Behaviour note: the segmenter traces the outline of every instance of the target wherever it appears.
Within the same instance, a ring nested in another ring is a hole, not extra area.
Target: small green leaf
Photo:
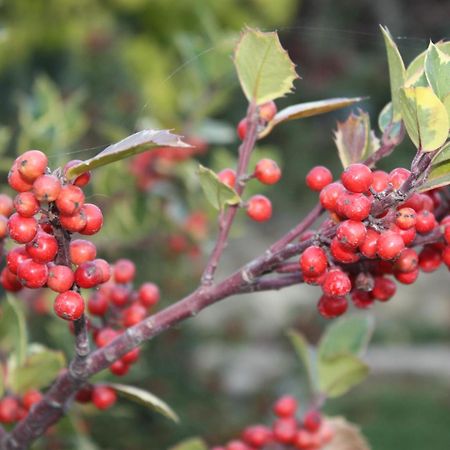
[[[156,147],[171,147],[190,148],[191,146],[182,141],[180,136],[171,133],[167,130],[144,130],[135,133],[116,143],[109,146],[97,155],[74,166],[69,169],[66,174],[67,178],[71,179],[85,172],[146,151]]]
[[[287,331],[287,335],[290,340],[293,347],[299,359],[303,365],[307,374],[308,380],[311,390],[315,392],[317,387],[316,384],[316,371],[317,371],[315,366],[316,362],[315,357],[313,350],[307,341],[303,334],[296,330],[291,329]]]
[[[450,142],[447,142],[446,144],[433,159],[431,169],[426,181],[420,188],[420,191],[423,192],[432,189],[445,186],[450,184]]]
[[[431,151],[435,150],[444,144],[448,136],[449,122],[448,116],[445,107],[430,87],[411,87],[400,89],[400,105],[405,126],[409,136],[417,148],[419,148],[423,151]]]
[[[200,183],[207,199],[213,207],[219,210],[223,209],[225,205],[238,205],[242,200],[235,190],[220,181],[216,173],[210,169],[199,164],[198,172]]]
[[[392,104],[393,106],[393,121],[399,121],[401,117],[401,111],[399,95],[399,89],[404,85],[405,79],[405,67],[401,56],[397,46],[394,41],[387,27],[380,26],[384,39],[387,52],[389,71]]]
[[[114,383],[106,384],[118,392],[117,393],[131,400],[141,404],[159,413],[175,422],[179,422],[179,419],[177,415],[170,407],[170,406],[158,397],[148,391],[132,386]]]
[[[357,357],[351,354],[344,354],[331,358],[318,358],[318,371],[319,387],[320,391],[329,397],[337,397],[342,395],[365,379],[369,373],[369,369],[367,365]]]
[[[16,364],[9,368],[9,372],[8,376],[9,386],[14,392],[19,394],[31,389],[38,389],[47,386],[57,376],[61,369],[65,367],[65,358],[63,352],[51,350],[38,344],[32,344],[28,349],[27,356],[22,364]]]
[[[337,129],[334,133],[334,141],[337,147],[339,156],[342,164],[344,168],[353,163],[361,162],[369,156],[378,148],[373,141],[377,144],[377,140],[371,131],[369,114],[359,109],[358,114],[352,113],[345,122],[337,122]]]
[[[386,134],[388,139],[394,142],[400,142],[401,139],[403,139],[404,128],[401,120],[397,122],[392,122],[393,118],[392,113],[392,103],[390,102],[385,105],[385,106],[380,113],[378,119],[378,124],[379,128],[383,134]]]
[[[344,354],[351,354],[357,356],[361,356],[366,350],[374,329],[374,322],[372,317],[366,316],[355,315],[345,317],[338,320],[331,324],[321,338],[318,349],[318,356],[325,359],[332,358]]]
[[[234,62],[242,89],[249,102],[254,102],[258,105],[281,97],[292,91],[293,87],[293,82],[298,76],[295,71],[295,67],[288,54],[282,47],[276,32],[263,32],[249,28],[243,32],[234,52]]]
[[[208,447],[204,441],[200,438],[193,437],[195,438],[191,438],[184,440],[178,444],[170,448],[169,450],[208,450]]]
[[[366,99],[366,97],[355,97],[351,98],[334,98],[297,104],[288,107],[279,111],[260,133],[259,138],[265,137],[271,132],[274,127],[283,122],[303,118],[315,116],[339,109],[347,107],[355,103]]]
[[[450,55],[448,55],[439,49],[440,48],[431,42],[426,53],[425,60],[425,71],[427,79],[434,92],[441,101],[443,98],[450,93]]]
[[[5,386],[5,378],[4,367],[1,363],[0,365],[0,398],[2,398],[4,394]]]

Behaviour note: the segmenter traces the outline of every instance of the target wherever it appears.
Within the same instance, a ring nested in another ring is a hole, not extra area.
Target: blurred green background
[[[277,31],[303,79],[296,83],[296,93],[279,101],[279,106],[336,96],[370,96],[361,106],[371,113],[374,128],[377,114],[389,98],[387,65],[378,23],[388,25],[406,62],[427,47],[429,40],[448,39],[448,5],[439,0],[344,1],[248,0],[14,0],[0,2],[0,170],[3,184],[14,156],[32,147],[44,150],[55,168],[71,159],[84,159],[140,128],[171,128],[199,145],[197,159],[217,171],[234,163],[238,142],[233,129],[246,110],[230,56],[240,30],[246,25]],[[145,347],[145,356],[124,380],[145,387],[166,400],[181,415],[181,425],[172,424],[141,407],[122,401],[109,412],[99,414],[89,407],[77,407],[55,432],[35,446],[47,449],[164,449],[191,435],[203,435],[212,445],[230,439],[246,424],[265,420],[274,397],[290,390],[306,403],[308,396],[283,332],[287,326],[298,326],[314,341],[325,324],[314,314],[315,291],[297,287],[284,293],[267,294],[242,306],[244,298],[217,305],[200,317],[167,333]],[[151,279],[161,285],[164,304],[169,304],[195,287],[215,232],[214,213],[204,201],[195,176],[196,159],[143,158],[133,164],[127,161],[99,170],[93,178],[88,197],[104,209],[107,223],[96,240],[103,256],[113,260],[126,255],[136,261],[139,281]],[[329,413],[343,414],[360,424],[376,450],[417,449],[449,450],[450,446],[450,405],[448,372],[424,373],[411,369],[409,373],[377,374],[352,394],[329,405]],[[281,126],[257,148],[257,155],[275,158],[284,169],[283,181],[265,192],[274,201],[275,217],[268,225],[254,225],[241,216],[223,266],[230,270],[264,250],[264,246],[296,222],[316,198],[305,190],[304,176],[313,164],[326,164],[337,174],[340,166],[331,137],[336,121],[345,119],[348,110]],[[447,273],[430,274],[420,287],[403,289],[395,303],[375,310],[379,326],[374,340],[379,347],[397,345],[443,347],[448,357],[450,315]],[[64,326],[50,316],[30,313],[33,338],[54,347],[62,341],[70,354],[70,337]],[[382,167],[389,169],[410,161],[412,146],[406,141]],[[262,192],[261,186],[252,186],[249,192]]]

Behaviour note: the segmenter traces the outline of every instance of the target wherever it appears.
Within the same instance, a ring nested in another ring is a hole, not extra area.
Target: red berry
[[[40,205],[38,201],[32,192],[26,191],[28,192],[22,192],[17,195],[14,200],[14,206],[16,210],[21,216],[26,217],[33,217],[40,209]]]
[[[320,202],[322,206],[326,209],[330,211],[335,211],[336,207],[336,203],[338,198],[346,189],[339,183],[335,182],[327,185],[321,190],[319,197]]]
[[[286,445],[292,443],[295,437],[297,429],[297,423],[294,417],[283,418],[277,419],[274,423],[272,427],[273,436],[276,441],[282,444]]]
[[[94,287],[101,283],[103,275],[95,263],[91,261],[87,261],[78,266],[74,274],[75,282],[78,286],[82,288],[87,289]]]
[[[71,216],[67,216],[61,215],[59,218],[61,226],[67,230],[71,232],[80,232],[86,227],[87,223],[87,218],[85,213],[83,209],[79,210],[75,214]]]
[[[331,242],[330,247],[330,251],[332,255],[335,260],[344,263],[352,263],[358,261],[360,257],[356,252],[356,250],[343,245],[341,243],[335,236]]]
[[[122,311],[122,320],[123,326],[127,328],[135,325],[143,320],[147,315],[147,311],[145,307],[138,303],[134,303],[129,307]]]
[[[0,400],[0,423],[10,424],[16,422],[17,418],[19,407],[20,406],[18,401],[15,397],[11,396],[6,396]]]
[[[38,201],[43,202],[52,202],[56,200],[61,190],[61,182],[56,176],[52,175],[41,175],[34,181],[33,186],[33,192]]]
[[[365,238],[364,242],[360,246],[360,250],[363,255],[368,258],[372,259],[376,257],[377,249],[377,242],[380,235],[379,233],[372,229],[368,229]]]
[[[82,187],[88,184],[90,180],[91,176],[91,173],[92,172],[88,171],[76,177],[72,182],[75,186]],[[63,171],[64,175],[67,173],[68,169],[77,165],[83,162],[80,160],[70,160],[64,167]]]
[[[24,192],[32,190],[33,184],[27,181],[19,172],[17,164],[14,164],[10,170],[8,174],[8,183],[11,187],[13,189],[18,192]]]
[[[103,410],[107,409],[114,405],[117,399],[117,395],[115,391],[111,388],[107,386],[94,386],[92,393],[92,402],[98,409]]]
[[[316,410],[310,410],[304,415],[303,420],[303,425],[307,430],[311,432],[315,432],[318,431],[322,423],[322,418],[320,413]]]
[[[101,278],[101,283],[105,283],[109,281],[111,277],[112,273],[111,267],[109,263],[106,260],[102,259],[96,259],[93,261],[97,268],[101,273],[102,277]]]
[[[8,217],[13,213],[14,209],[14,205],[13,201],[9,195],[4,194],[0,193],[0,215],[7,217]]]
[[[109,367],[111,373],[117,376],[123,376],[127,374],[129,370],[129,365],[125,363],[120,359],[116,361]]]
[[[47,286],[54,291],[60,293],[68,291],[72,286],[74,282],[74,274],[71,268],[63,265],[49,265],[48,278],[47,282]]]
[[[76,393],[75,398],[76,401],[83,404],[91,402],[92,398],[93,387],[90,385],[85,385]]]
[[[345,313],[348,307],[348,302],[345,296],[333,296],[323,295],[319,300],[317,307],[319,312],[323,317],[328,319],[337,317]]]
[[[396,212],[395,224],[400,228],[406,230],[410,228],[415,226],[416,222],[416,213],[414,209],[406,207],[403,207]]]
[[[321,247],[315,246],[310,246],[304,251],[300,257],[300,267],[303,274],[310,277],[317,277],[323,274],[327,267],[327,257],[325,251]]]
[[[29,389],[31,390],[26,391],[24,395],[22,397],[22,404],[26,410],[30,410],[31,407],[35,404],[39,402],[43,397],[42,393],[38,390],[34,389]]]
[[[350,193],[344,191],[338,196],[336,203],[336,212],[340,215],[356,221],[361,221],[367,218],[370,212],[372,204],[372,198],[367,197],[363,194],[357,193]]]
[[[105,346],[114,340],[119,334],[117,331],[111,328],[102,328],[97,334],[95,338],[95,342],[97,346],[101,348]]]
[[[116,285],[110,294],[110,299],[113,304],[119,307],[121,307],[125,306],[128,302],[130,296],[130,292],[129,288],[124,285]]]
[[[442,260],[440,251],[430,246],[425,246],[419,254],[419,266],[422,271],[428,273],[432,272],[438,269],[441,264]]]
[[[12,292],[16,292],[22,289],[22,285],[19,280],[18,280],[16,275],[9,271],[7,267],[4,267],[0,273],[0,283],[5,290],[8,291]]]
[[[221,182],[232,188],[236,187],[235,186],[236,180],[236,173],[233,169],[229,168],[225,168],[220,172],[218,173],[218,177]]]
[[[247,132],[248,124],[247,120],[246,118],[242,118],[237,127],[237,134],[240,140],[244,140]]]
[[[265,103],[260,105],[259,106],[259,115],[261,119],[267,122],[271,121],[274,117],[277,112],[277,108],[276,104],[272,101],[269,101]]]
[[[20,246],[13,249],[7,254],[6,259],[7,267],[13,274],[17,274],[18,268],[22,262],[30,258],[24,246]]]
[[[423,200],[424,196],[423,195],[418,193],[415,193],[407,199],[402,205],[402,207],[409,207],[413,209],[417,212],[421,211],[423,209],[423,205],[424,201]]]
[[[227,445],[225,450],[251,450],[248,446],[241,441],[239,440],[231,440]]]
[[[417,232],[422,234],[426,234],[432,231],[437,225],[435,217],[433,213],[427,210],[422,210],[417,214],[415,227]]]
[[[86,224],[83,229],[78,232],[84,235],[92,235],[97,233],[101,228],[103,224],[103,216],[101,210],[96,205],[87,203],[81,208],[81,212],[83,212],[86,218]]]
[[[414,249],[410,248],[405,248],[399,255],[396,260],[393,267],[395,272],[407,273],[416,270],[419,261],[419,257],[417,253]]]
[[[389,174],[389,183],[391,183],[394,189],[398,190],[410,175],[410,171],[404,168],[397,168],[392,170]]]
[[[83,191],[78,187],[74,185],[69,184],[62,187],[60,192],[55,202],[58,209],[62,215],[66,215],[71,216],[81,209],[84,203],[85,197]]]
[[[360,290],[352,290],[351,294],[351,298],[353,303],[357,308],[362,309],[366,309],[372,306],[374,299],[371,294],[371,293],[366,291]]]
[[[15,241],[19,243],[24,244],[31,241],[35,236],[38,229],[38,225],[37,220],[33,217],[23,217],[17,213],[13,213],[8,220],[8,232],[10,237]]]
[[[140,354],[140,350],[139,348],[135,348],[124,355],[121,359],[125,364],[132,364],[136,362],[139,358]]]
[[[375,277],[374,282],[374,287],[372,291],[372,296],[376,299],[383,302],[388,300],[395,294],[396,290],[396,285],[394,281],[389,278],[383,277]]]
[[[281,177],[281,170],[275,161],[268,159],[262,159],[256,164],[254,173],[255,177],[263,184],[271,185],[277,183]]]
[[[127,259],[119,259],[114,265],[113,271],[113,275],[115,282],[119,283],[123,283],[123,284],[131,282],[134,278],[136,270],[135,264],[131,261]]]
[[[76,239],[71,241],[69,247],[70,259],[73,264],[79,265],[85,262],[94,260],[96,256],[97,251],[96,247],[92,242],[82,239]]]
[[[418,268],[410,272],[404,273],[399,272],[395,272],[394,275],[397,280],[403,284],[410,284],[414,283],[417,279],[419,274],[419,270]]]
[[[336,232],[336,236],[340,243],[345,246],[355,249],[361,245],[364,241],[366,236],[367,231],[365,226],[362,222],[351,220],[347,220],[339,224]]]
[[[47,265],[36,262],[31,259],[27,259],[18,266],[17,277],[23,286],[34,289],[39,288],[45,285],[47,281],[48,277],[48,270]]]
[[[339,269],[334,269],[329,271],[322,285],[322,288],[325,295],[331,297],[339,297],[344,296],[350,292],[351,288],[351,282],[349,277],[346,273]]]
[[[355,163],[348,166],[344,171],[341,176],[341,180],[345,188],[354,193],[363,193],[368,191],[372,183],[373,179],[372,171],[366,165],[359,163]]]
[[[320,191],[330,184],[333,179],[332,174],[329,169],[324,166],[315,166],[310,170],[306,176],[306,183],[309,188],[314,191]]]
[[[146,307],[149,308],[157,304],[160,298],[160,292],[158,287],[155,283],[147,282],[142,284],[138,292],[138,298],[141,304]]]
[[[269,199],[262,195],[255,195],[248,200],[247,215],[253,220],[258,222],[262,222],[266,221],[270,219],[272,214],[272,205]]]
[[[99,292],[95,292],[89,299],[87,304],[88,310],[92,315],[99,316],[104,316],[108,309],[109,305],[109,301],[107,297]]]
[[[401,235],[395,232],[391,231],[384,231],[379,237],[377,243],[377,253],[379,257],[385,260],[391,260],[398,256],[405,246],[404,242]]]
[[[74,291],[67,291],[57,295],[55,299],[54,306],[54,310],[57,315],[61,318],[65,320],[73,321],[77,320],[81,317],[84,312],[84,301],[81,295]]]
[[[296,449],[303,450],[314,450],[318,447],[313,446],[313,440],[312,433],[304,429],[299,429],[301,430],[298,430],[294,439],[293,443]]]
[[[53,261],[58,251],[58,243],[55,237],[49,234],[42,231],[39,231],[36,235],[33,240],[26,244],[26,250],[28,254],[35,262],[42,263],[47,263]]]
[[[38,150],[29,150],[17,158],[17,164],[18,170],[25,180],[29,182],[33,182],[40,176],[45,173],[48,163],[48,159],[46,155],[42,152]]]
[[[371,184],[371,188],[376,192],[382,192],[386,190],[388,186],[389,181],[389,177],[387,173],[381,170],[377,170],[371,173],[373,178]]]
[[[393,230],[399,233],[402,238],[404,242],[405,246],[411,244],[414,240],[416,236],[416,228],[412,227],[406,230],[403,230],[397,227],[398,228]]]
[[[448,245],[442,250],[442,254],[441,256],[444,263],[450,270],[450,245]]]
[[[263,425],[254,425],[245,428],[242,434],[242,438],[244,442],[251,446],[259,448],[262,447],[270,442],[272,438],[272,431],[267,427]]]
[[[290,395],[286,395],[281,397],[277,400],[273,406],[273,411],[278,417],[283,418],[294,416],[296,412],[298,407],[298,403],[296,399]]]

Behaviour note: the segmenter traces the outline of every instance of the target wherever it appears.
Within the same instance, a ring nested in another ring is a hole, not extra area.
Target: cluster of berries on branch
[[[298,410],[298,403],[296,399],[288,394],[278,399],[273,406],[273,413],[276,415],[271,427],[263,425],[252,425],[245,428],[242,432],[240,438],[231,440],[224,446],[214,446],[210,450],[253,450],[269,448],[286,449],[311,450],[320,450],[322,447],[331,442],[334,436],[334,430],[322,417],[321,413],[316,409],[310,409],[299,419],[297,414]]]
[[[11,394],[5,395],[0,401],[0,423],[5,424],[12,424],[21,420],[26,417],[32,406],[40,401],[44,395],[38,390],[34,389],[30,389],[20,396],[18,396]]]

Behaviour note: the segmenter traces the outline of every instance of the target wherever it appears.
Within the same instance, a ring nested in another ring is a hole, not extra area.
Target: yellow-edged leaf
[[[431,42],[426,53],[425,60],[425,71],[427,79],[434,92],[441,101],[450,93],[450,56],[443,52],[440,48]]]
[[[420,187],[420,191],[423,192],[432,189],[445,186],[450,184],[450,142],[448,142],[439,152],[432,161],[432,166],[426,182]]]

